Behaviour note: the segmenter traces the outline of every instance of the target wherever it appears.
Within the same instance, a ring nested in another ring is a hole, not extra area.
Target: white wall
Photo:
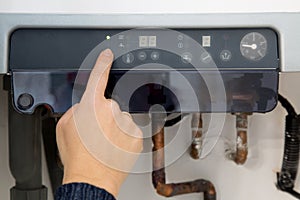
[[[67,13],[65,12],[80,13],[189,13],[212,12],[275,12],[273,11],[289,12],[300,11],[300,2],[297,0],[253,0],[249,1],[233,0],[228,0],[224,1],[220,0],[211,1],[207,0],[203,1],[199,0],[153,0],[149,1],[143,0],[88,0],[42,0],[44,1],[36,0],[0,0],[0,12],[35,12],[46,13],[60,12]]]
[[[249,159],[245,166],[237,166],[224,158],[224,141],[234,140],[234,120],[232,116],[228,115],[227,122],[222,134],[222,138],[210,156],[203,160],[197,161],[193,161],[186,152],[180,159],[167,169],[168,180],[173,182],[201,178],[205,178],[213,181],[217,187],[219,200],[254,200],[252,199],[292,200],[293,198],[276,190],[274,185],[275,179],[275,172],[279,170],[281,165],[283,146],[283,139],[284,121],[285,112],[279,105],[275,110],[267,114],[256,114],[251,117],[249,130],[249,146],[250,152]],[[93,0],[88,1],[62,0],[41,1],[37,0],[20,1],[14,0],[0,0],[0,12],[37,12],[42,13],[46,12],[63,13],[125,13],[183,13],[187,12],[191,13],[204,12],[256,12],[265,11],[269,12],[276,11],[293,12],[300,11],[300,4],[298,0],[274,1],[268,1],[254,0],[250,1],[230,0],[225,1],[173,0],[153,0],[149,1],[137,0],[126,1],[118,0],[97,1]],[[3,91],[0,91],[0,199],[9,199],[9,189],[13,184],[13,180],[9,172],[8,164],[7,127],[7,106],[6,98]],[[130,175],[123,187],[119,199],[122,200],[140,200],[165,199],[156,195],[151,184],[150,174],[143,174],[139,175]],[[294,73],[292,74],[281,74],[280,79],[280,92],[289,98],[300,113],[300,91],[297,87],[300,83],[300,73]],[[175,199],[199,199],[199,193],[185,196],[172,198]],[[189,118],[184,120],[186,128],[183,131],[189,134]],[[45,184],[49,186],[48,177],[44,169],[44,176]],[[172,129],[167,129],[167,135],[170,136],[176,127]],[[173,152],[166,152],[167,156]],[[300,189],[300,185],[298,183],[296,187]]]

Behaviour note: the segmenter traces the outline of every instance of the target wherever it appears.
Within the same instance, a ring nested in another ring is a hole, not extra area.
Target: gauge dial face
[[[265,37],[261,34],[257,32],[253,32],[249,33],[242,38],[240,45],[240,50],[242,55],[246,58],[253,61],[258,61],[265,57],[265,56],[267,52],[267,41]]]

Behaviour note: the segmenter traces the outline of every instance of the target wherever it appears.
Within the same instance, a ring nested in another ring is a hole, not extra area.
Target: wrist
[[[123,182],[119,180],[110,172],[104,169],[99,169],[99,166],[96,170],[92,168],[86,169],[87,170],[66,169],[64,171],[63,184],[74,183],[86,183],[105,190],[115,197],[115,199],[118,195],[122,183]]]

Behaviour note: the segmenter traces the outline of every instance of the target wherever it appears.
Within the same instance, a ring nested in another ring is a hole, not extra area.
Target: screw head
[[[19,108],[23,110],[27,110],[27,109],[31,108],[34,102],[34,101],[33,97],[29,94],[28,93],[24,93],[22,94],[18,97],[17,104]]]

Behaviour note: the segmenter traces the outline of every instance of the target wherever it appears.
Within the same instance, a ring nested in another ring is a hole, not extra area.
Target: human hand
[[[64,166],[64,173],[63,184],[78,182],[87,183],[104,189],[116,197],[122,184],[133,166],[143,148],[142,136],[142,132],[133,121],[129,113],[121,111],[117,103],[113,100],[105,98],[104,94],[106,87],[110,70],[113,60],[113,53],[108,49],[100,54],[92,71],[85,91],[80,102],[67,111],[58,122],[56,130],[57,134],[57,142],[62,162]]]

